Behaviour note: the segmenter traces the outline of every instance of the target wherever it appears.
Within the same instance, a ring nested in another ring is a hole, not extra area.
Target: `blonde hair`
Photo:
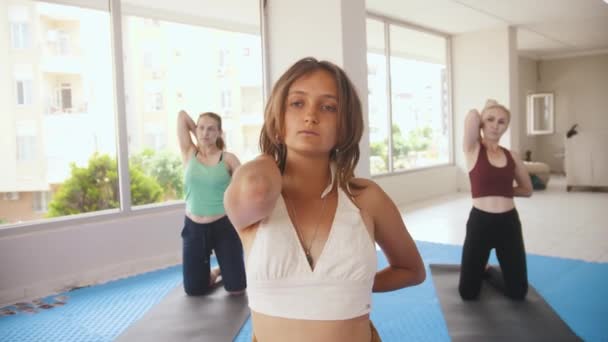
[[[197,125],[199,124],[198,123],[202,117],[209,117],[215,120],[217,123],[220,134],[217,138],[216,143],[216,147],[220,150],[224,150],[225,146],[225,143],[221,135],[222,134],[222,121],[221,117],[217,114],[213,112],[205,112],[200,114],[197,120]]]
[[[328,61],[319,61],[311,56],[298,61],[287,70],[274,85],[264,112],[264,124],[261,131],[259,144],[261,152],[274,157],[282,173],[285,168],[287,150],[280,140],[285,125],[284,116],[286,109],[286,100],[291,85],[299,78],[320,70],[326,71],[334,78],[337,88],[338,116],[337,141],[335,146],[330,155],[330,160],[335,162],[337,167],[336,178],[341,188],[350,193],[349,187],[357,189],[361,187],[351,183],[354,174],[354,170],[360,157],[359,142],[362,136],[364,124],[363,119],[361,101],[352,82],[341,68]]]
[[[498,103],[496,100],[492,99],[488,99],[486,102],[484,107],[481,113],[482,115],[487,111],[491,109],[499,109],[505,112],[506,113],[509,120],[510,122],[511,115],[510,111],[503,105]]]

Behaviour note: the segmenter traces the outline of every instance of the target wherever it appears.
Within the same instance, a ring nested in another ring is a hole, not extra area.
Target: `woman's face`
[[[290,87],[286,98],[284,118],[285,130],[283,139],[288,149],[301,153],[322,154],[329,154],[336,145],[337,141],[337,130],[339,117],[337,87],[334,77],[328,72],[324,70],[318,70],[302,76],[294,81]]]
[[[482,120],[482,127],[483,137],[488,140],[498,141],[507,129],[509,124],[509,114],[500,108],[492,108],[484,111],[481,118]]]
[[[196,130],[197,141],[199,146],[206,146],[215,145],[218,137],[220,136],[221,132],[219,129],[218,122],[213,118],[209,116],[203,116],[199,118],[197,125]]]

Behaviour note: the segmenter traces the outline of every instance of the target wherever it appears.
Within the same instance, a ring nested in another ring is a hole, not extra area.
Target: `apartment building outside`
[[[0,173],[0,224],[11,224],[44,218],[53,194],[70,175],[70,164],[85,166],[94,153],[116,156],[116,111],[114,89],[110,20],[109,11],[31,1],[2,1],[0,8],[0,52],[0,101],[0,152],[4,156]],[[262,121],[262,88],[260,34],[236,32],[197,25],[189,25],[133,15],[123,15],[123,60],[125,72],[125,91],[129,154],[133,155],[147,149],[178,154],[176,131],[176,114],[181,109],[185,109],[196,119],[198,112],[214,111],[222,115],[227,147],[246,161],[257,154],[257,142]]]

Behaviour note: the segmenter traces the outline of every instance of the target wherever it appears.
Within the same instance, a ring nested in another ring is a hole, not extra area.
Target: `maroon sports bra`
[[[515,174],[515,163],[509,151],[501,146],[500,147],[505,153],[507,160],[507,164],[503,167],[497,167],[492,165],[488,159],[486,149],[484,145],[480,143],[479,151],[476,163],[473,169],[469,172],[469,176],[471,187],[472,197],[476,198],[488,196],[500,196],[512,198],[514,195],[513,183]]]

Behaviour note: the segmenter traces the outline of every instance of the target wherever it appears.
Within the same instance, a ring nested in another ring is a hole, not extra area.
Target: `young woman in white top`
[[[265,110],[265,122],[260,136],[261,156],[239,168],[225,194],[226,212],[237,229],[245,249],[249,304],[252,311],[254,341],[305,341],[364,342],[380,340],[369,318],[372,292],[390,291],[421,283],[425,278],[425,270],[419,253],[405,226],[398,208],[382,189],[373,181],[354,177],[353,171],[359,159],[359,143],[363,130],[363,123],[361,103],[353,85],[342,69],[331,63],[305,57],[293,65],[276,83]],[[375,242],[381,247],[387,258],[389,266],[377,272]]]

